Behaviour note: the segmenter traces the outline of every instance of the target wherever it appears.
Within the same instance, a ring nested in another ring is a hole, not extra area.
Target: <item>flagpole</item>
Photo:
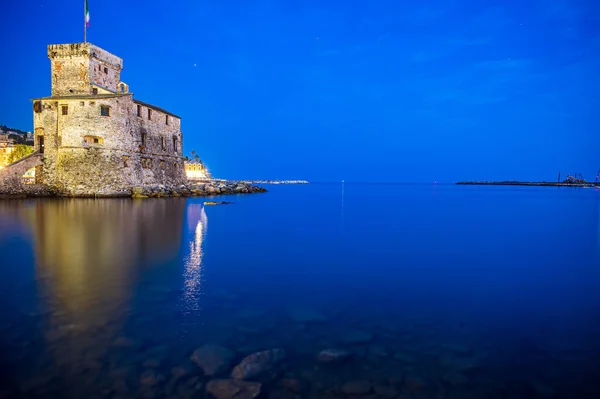
[[[84,0],[84,43],[86,43],[86,33],[87,29],[86,14],[86,0]]]

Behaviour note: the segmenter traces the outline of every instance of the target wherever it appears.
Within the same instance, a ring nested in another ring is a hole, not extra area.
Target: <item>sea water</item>
[[[487,187],[442,185],[358,184],[346,183],[267,186],[269,193],[220,197],[231,205],[204,206],[206,198],[9,200],[0,202],[0,396],[49,398],[186,397],[250,398],[256,396],[268,398],[600,398],[600,193],[593,189],[534,187]],[[230,385],[233,367],[259,351],[258,374],[246,379],[256,385]],[[323,362],[323,350],[342,355],[335,362]],[[215,389],[214,380],[225,380],[219,389]]]

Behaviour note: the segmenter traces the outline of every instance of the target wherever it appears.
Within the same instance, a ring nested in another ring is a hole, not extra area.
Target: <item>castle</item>
[[[83,43],[48,45],[48,56],[51,62],[52,96],[33,99],[35,151],[42,155],[42,165],[36,166],[36,182],[45,184],[66,195],[110,195],[127,194],[136,186],[182,184],[186,182],[182,149],[182,136],[179,117],[159,107],[134,99],[127,84],[121,81],[120,75],[123,68],[122,59],[88,42]]]

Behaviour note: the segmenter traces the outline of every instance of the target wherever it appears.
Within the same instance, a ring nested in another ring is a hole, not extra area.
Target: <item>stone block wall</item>
[[[52,91],[53,96],[92,94],[92,83],[116,92],[117,86],[120,81],[120,73],[122,69],[122,59],[90,43],[76,43],[72,44],[48,45],[48,56],[51,61]]]
[[[38,136],[44,135],[44,162],[43,179],[47,184],[68,195],[120,194],[136,186],[159,184],[169,185],[182,184],[186,181],[182,156],[180,124],[179,118],[143,103],[136,103],[130,94],[108,96],[89,96],[77,98],[62,97],[49,100],[41,100],[40,112],[34,112],[34,129],[36,137],[36,150],[40,150]],[[102,115],[103,106],[108,114]],[[138,117],[138,105],[141,112]],[[148,108],[151,112],[148,119]]]

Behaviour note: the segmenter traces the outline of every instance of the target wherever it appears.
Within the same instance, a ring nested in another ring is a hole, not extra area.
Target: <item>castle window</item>
[[[165,137],[161,137],[161,147],[163,151],[166,150],[166,142]]]
[[[92,94],[96,95],[97,93],[98,95],[98,90],[97,88],[93,88],[92,90]]]
[[[91,101],[90,104],[90,106],[95,106],[95,101]]]
[[[149,107],[148,109],[148,120],[151,120],[152,118],[152,111]]]
[[[173,139],[173,148],[175,153],[177,153],[178,148],[177,144],[178,145],[177,137],[174,136]]]
[[[167,115],[165,115],[165,121],[166,125],[169,125],[169,116]]]
[[[104,145],[104,140],[103,138],[98,136],[97,136],[88,135],[84,136],[84,144],[87,145]]]
[[[66,105],[62,105],[61,107],[61,111],[62,115],[68,115],[68,106]]]
[[[100,109],[101,113],[100,111],[101,116],[110,116],[110,108],[107,106],[101,106]]]
[[[147,133],[141,133],[141,142],[142,146],[145,146],[146,145]]]
[[[108,73],[108,68],[106,67],[104,67],[104,73],[108,74],[106,73]]]
[[[80,106],[84,106],[85,104],[82,100],[80,103]]]
[[[35,101],[33,105],[34,105],[34,112],[36,113],[40,113],[42,110],[42,105],[41,101]]]
[[[152,159],[150,158],[142,158],[141,160],[142,168],[148,169],[152,167]]]
[[[124,156],[122,157],[123,161],[123,165],[124,167],[128,167],[128,161],[129,157],[128,156]]]
[[[142,106],[138,104],[137,107],[137,116],[140,117],[142,116]]]

